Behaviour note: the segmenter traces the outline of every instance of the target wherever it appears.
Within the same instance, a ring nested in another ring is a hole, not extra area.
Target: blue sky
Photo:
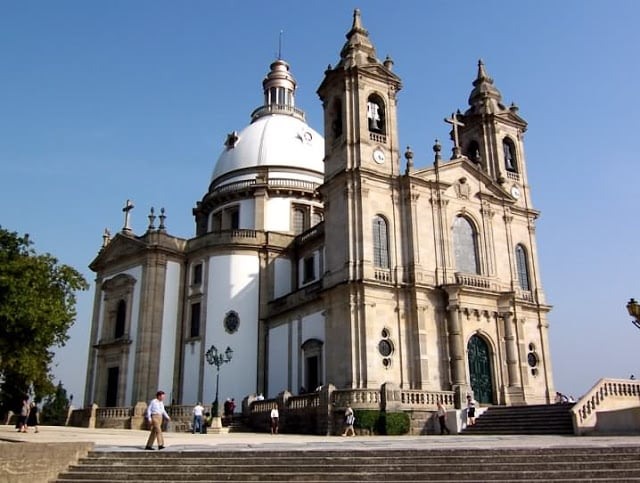
[[[195,232],[191,210],[204,194],[227,132],[247,126],[250,112],[262,102],[261,82],[277,52],[279,31],[284,30],[283,54],[298,81],[297,104],[306,111],[310,125],[321,132],[321,107],[315,92],[328,64],[336,64],[355,7],[361,8],[363,21],[381,59],[390,54],[405,85],[399,98],[400,144],[412,146],[417,167],[431,163],[433,140],[438,137],[449,152],[447,115],[466,106],[479,57],[483,59],[506,103],[515,102],[530,126],[524,141],[534,206],[543,212],[536,226],[542,278],[548,302],[555,307],[550,315],[550,337],[556,388],[577,396],[587,391],[598,378],[640,375],[637,353],[640,333],[631,323],[624,306],[630,296],[640,297],[635,270],[639,269],[636,177],[638,173],[638,60],[640,3],[632,0],[498,1],[326,1],[318,5],[297,1],[167,1],[1,0],[0,5],[0,226],[31,235],[39,252],[49,252],[83,272],[92,283],[94,278],[87,266],[99,250],[105,226],[115,233],[123,226],[122,207],[128,197],[134,201],[132,229],[142,235],[150,206],[166,208],[169,233],[189,238]],[[89,291],[78,296],[78,319],[66,348],[58,350],[56,376],[82,402],[94,283]]]

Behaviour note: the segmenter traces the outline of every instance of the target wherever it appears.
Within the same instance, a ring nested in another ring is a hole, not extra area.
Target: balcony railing
[[[456,273],[455,276],[456,283],[462,285],[479,288],[490,289],[491,287],[490,281],[484,277],[470,274]]]

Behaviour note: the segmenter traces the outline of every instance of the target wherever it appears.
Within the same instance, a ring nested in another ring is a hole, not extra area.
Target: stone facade
[[[233,348],[234,357],[219,367],[221,395],[239,400],[262,392],[271,399],[282,393],[302,394],[330,383],[340,390],[377,390],[384,384],[423,394],[452,393],[452,403],[461,408],[468,393],[484,404],[526,404],[550,402],[554,393],[548,339],[547,306],[540,277],[535,231],[538,212],[532,207],[523,140],[527,125],[514,105],[507,107],[481,61],[466,111],[451,115],[453,155],[444,161],[439,142],[434,147],[434,165],[416,170],[410,148],[401,156],[398,140],[397,111],[402,85],[389,58],[381,62],[357,11],[336,65],[327,69],[318,90],[324,111],[324,139],[304,123],[304,113],[292,103],[295,83],[286,63],[278,58],[264,82],[265,104],[252,113],[252,122],[244,131],[229,133],[206,194],[195,206],[196,237],[186,240],[167,234],[163,212],[157,229],[153,212],[147,232],[137,237],[128,227],[128,204],[123,230],[106,242],[91,266],[97,277],[85,402],[108,406],[133,406],[163,388],[176,405],[212,400],[219,389],[204,356],[210,345]]]

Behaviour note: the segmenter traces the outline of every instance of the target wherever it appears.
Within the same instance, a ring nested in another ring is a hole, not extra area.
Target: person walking
[[[271,421],[271,434],[278,434],[278,430],[279,412],[277,406],[274,406],[271,411],[270,415]]]
[[[199,401],[195,407],[194,405],[193,412],[193,424],[192,433],[195,434],[196,432],[203,433],[203,420],[204,408]]]
[[[345,411],[345,430],[342,436],[355,436],[355,428],[354,430],[355,417],[352,407],[348,406]]]
[[[146,418],[150,425],[150,432],[145,449],[148,450],[153,450],[153,444],[157,438],[158,448],[160,450],[165,449],[164,440],[162,432],[162,424],[164,420],[170,421],[171,419],[165,409],[164,405],[165,391],[158,391],[156,394],[156,398],[150,401],[146,411]]]
[[[446,410],[443,405],[440,401],[438,401],[437,406],[437,414],[439,422],[440,428],[440,434],[442,435],[446,434],[450,434],[450,430],[448,428],[446,424]]]
[[[475,423],[475,410],[476,402],[472,397],[471,395],[467,395],[467,424],[468,426],[476,424]]]
[[[18,428],[18,432],[26,433],[28,428],[27,421],[30,409],[30,406],[28,398],[24,398],[19,412],[17,428]]]
[[[38,424],[39,426],[39,411],[38,407],[35,402],[31,402],[26,424],[27,424],[27,427],[35,427],[35,433],[39,432]]]

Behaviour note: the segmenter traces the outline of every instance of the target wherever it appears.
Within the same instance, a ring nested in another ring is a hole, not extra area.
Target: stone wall
[[[4,483],[46,483],[56,478],[60,472],[64,471],[71,465],[76,463],[81,458],[87,455],[89,451],[93,449],[93,443],[20,443],[0,442],[0,481]]]

